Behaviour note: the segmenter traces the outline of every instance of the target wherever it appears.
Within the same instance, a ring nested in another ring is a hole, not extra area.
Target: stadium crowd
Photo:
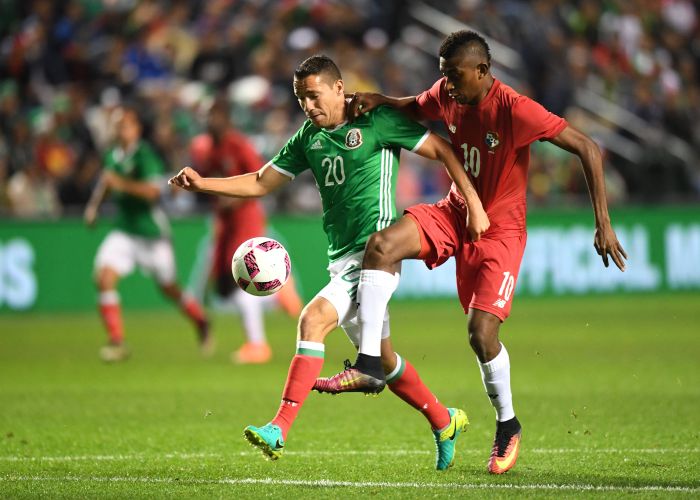
[[[403,1],[263,0],[142,0],[33,0],[0,3],[0,214],[27,217],[53,217],[82,210],[102,168],[102,155],[112,140],[114,114],[121,103],[136,103],[148,122],[148,136],[173,172],[188,163],[189,140],[203,130],[205,113],[216,95],[225,94],[232,101],[234,125],[252,137],[263,158],[272,157],[304,119],[292,93],[291,76],[298,62],[315,53],[328,53],[343,69],[347,89],[409,96],[427,87],[439,73],[434,50],[425,50],[425,43]],[[525,63],[520,89],[595,138],[595,122],[572,106],[576,86],[590,87],[652,124],[687,142],[697,159],[700,148],[700,45],[697,3],[687,0],[534,0],[464,0],[430,2],[443,12],[518,51]],[[610,151],[602,140],[600,144],[607,157],[607,181],[611,202],[698,199],[700,165],[683,163],[665,153],[663,147],[639,144],[645,151],[642,164],[633,164]],[[543,143],[535,146],[530,174],[531,202],[545,204],[587,200],[586,185],[575,158]],[[413,155],[404,155],[398,193],[400,206],[441,197],[450,185],[444,174]],[[283,192],[271,202],[273,210],[316,211],[320,205],[311,177]],[[189,212],[198,206],[194,198],[168,196],[171,211]]]

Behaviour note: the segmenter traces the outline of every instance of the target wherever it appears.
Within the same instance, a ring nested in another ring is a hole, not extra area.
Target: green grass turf
[[[235,317],[217,316],[215,326],[219,349],[212,360],[200,360],[189,325],[174,310],[125,313],[125,325],[133,356],[128,362],[107,367],[96,358],[104,334],[96,314],[0,315],[0,498],[45,497],[125,497],[328,498],[377,496],[382,498],[465,497],[586,497],[594,496],[697,497],[700,493],[700,336],[700,297],[696,294],[553,299],[517,299],[512,317],[501,330],[510,353],[516,409],[524,428],[521,456],[516,468],[501,477],[488,476],[485,467],[494,432],[494,415],[482,388],[478,368],[466,342],[465,322],[455,301],[407,302],[391,305],[395,349],[411,361],[443,403],[466,408],[473,425],[459,440],[456,466],[444,474],[434,471],[434,442],[425,418],[387,391],[376,398],[355,394],[336,396],[311,394],[288,438],[284,457],[278,462],[267,462],[241,438],[244,425],[266,423],[275,413],[295,343],[295,323],[278,313],[268,315],[269,336],[275,351],[274,361],[266,366],[233,366],[227,357],[242,337]],[[353,353],[341,330],[330,335],[323,374],[334,374]]]

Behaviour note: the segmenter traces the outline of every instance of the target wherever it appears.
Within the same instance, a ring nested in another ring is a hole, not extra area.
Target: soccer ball
[[[289,278],[291,270],[291,265],[288,253],[280,243],[273,239],[265,237],[254,237],[241,244],[234,254],[232,260],[232,271],[234,279],[240,288],[250,294],[257,296],[265,296],[273,294],[279,291]]]

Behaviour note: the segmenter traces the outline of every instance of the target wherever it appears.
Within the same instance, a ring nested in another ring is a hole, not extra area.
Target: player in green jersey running
[[[356,391],[380,392],[387,382],[392,391],[427,417],[433,429],[438,450],[437,469],[446,469],[454,459],[454,439],[468,424],[463,410],[444,408],[422,382],[411,365],[393,351],[389,337],[388,315],[384,316],[381,346],[360,346],[356,298],[357,285],[366,241],[371,234],[388,226],[396,220],[394,197],[400,149],[408,149],[428,158],[442,161],[469,204],[468,230],[476,238],[488,228],[488,219],[461,164],[447,142],[389,107],[377,108],[351,124],[347,123],[343,82],[337,66],[326,56],[313,56],[302,63],[295,72],[294,92],[308,119],[276,156],[256,173],[224,178],[203,178],[190,168],[183,168],[170,182],[187,190],[237,197],[258,197],[280,188],[307,168],[312,171],[320,192],[323,208],[323,225],[329,241],[328,247],[330,283],[319,292],[303,310],[298,327],[297,353],[292,360],[278,413],[271,422],[262,427],[247,426],[245,437],[272,459],[280,458],[289,429],[322,368],[324,355],[324,338],[337,326],[341,326],[360,353],[357,364],[367,364],[348,368],[346,383]],[[398,273],[392,278],[398,283]]]
[[[137,112],[125,107],[118,123],[117,145],[106,152],[104,163],[105,170],[93,192],[84,214],[86,223],[91,226],[95,223],[100,205],[109,192],[114,197],[118,209],[113,228],[99,247],[95,260],[95,279],[99,294],[99,309],[109,337],[108,343],[100,351],[101,358],[108,362],[121,361],[129,355],[124,345],[120,300],[117,288],[119,279],[131,273],[137,265],[146,273],[154,276],[163,294],[178,305],[196,326],[199,339],[204,354],[208,354],[212,346],[207,319],[199,303],[192,297],[183,293],[176,282],[175,263],[174,255],[169,237],[170,230],[167,218],[157,204],[160,194],[164,170],[163,163],[150,145],[142,137],[142,124]]]

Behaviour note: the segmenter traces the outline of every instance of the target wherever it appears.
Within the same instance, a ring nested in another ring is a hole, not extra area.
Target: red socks
[[[190,296],[183,294],[180,305],[183,312],[194,322],[198,325],[206,322],[206,315],[203,309],[196,299]]]
[[[117,291],[106,291],[99,294],[99,311],[108,334],[110,343],[115,344],[121,344],[124,338],[120,301]]]
[[[320,374],[324,360],[324,344],[315,342],[299,341],[297,351],[290,365],[287,379],[282,396],[282,400],[278,412],[271,422],[279,426],[285,440],[289,430],[306,398],[312,389],[316,379]]]
[[[394,371],[387,376],[388,388],[404,401],[422,413],[427,419],[434,430],[439,430],[445,428],[450,422],[450,417],[447,408],[439,402],[437,398],[427,387],[420,378],[417,372],[412,365],[397,354],[397,365]]]

